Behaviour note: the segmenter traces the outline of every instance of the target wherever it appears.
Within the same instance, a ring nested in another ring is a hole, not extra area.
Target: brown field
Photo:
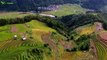
[[[107,44],[107,32],[101,32],[99,35],[100,40],[106,44]]]

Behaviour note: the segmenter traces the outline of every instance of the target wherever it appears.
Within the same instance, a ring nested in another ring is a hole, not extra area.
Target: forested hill
[[[56,5],[60,4],[69,3],[78,3],[78,1],[76,0],[0,0],[1,1],[3,2],[1,2],[0,6],[0,10],[17,10],[21,11],[19,10],[24,11],[33,10],[37,10],[38,7],[42,7],[51,5],[56,4]],[[7,4],[7,2],[11,2],[14,4]],[[1,3],[4,2],[5,4]]]
[[[9,11],[10,10],[22,11],[26,11],[37,10],[37,8],[43,6],[47,6],[55,4],[57,5],[60,4],[72,3],[73,4],[79,4],[86,8],[95,9],[100,9],[104,7],[107,3],[107,0],[0,0],[0,10],[6,11],[4,10],[8,11],[7,10]]]

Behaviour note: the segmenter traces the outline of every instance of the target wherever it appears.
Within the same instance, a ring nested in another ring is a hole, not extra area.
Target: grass
[[[29,26],[33,29],[32,30],[44,31],[48,32],[49,31],[56,31],[54,29],[47,27],[48,26],[44,23],[40,22],[36,20],[34,20],[26,24],[31,25]]]
[[[6,13],[8,12],[2,12],[4,13],[0,13],[0,19],[4,18],[3,19],[13,18],[20,17],[20,18],[31,14],[28,13],[24,14],[20,12],[10,12]]]
[[[13,34],[13,33],[10,32],[10,25],[8,25],[0,27],[0,41],[2,41],[7,40],[12,38]]]
[[[29,29],[23,24],[15,24],[14,26],[17,28],[18,32],[25,32]]]
[[[91,24],[87,24],[89,25],[82,26],[76,29],[77,33],[79,33],[80,36],[84,35],[88,35],[93,33],[95,30],[95,26]]]
[[[70,32],[75,32],[70,34],[73,34],[71,36],[75,37],[74,38],[74,40],[76,40],[82,36],[83,35],[89,35],[93,33],[94,31],[95,33],[95,26],[92,24],[86,24],[88,25],[81,26],[77,28]]]
[[[86,11],[87,10],[83,8],[79,5],[75,4],[67,4],[59,6],[59,9],[54,11],[50,11],[44,12],[43,13],[47,14],[51,14],[59,17],[72,14],[76,14],[85,13]]]

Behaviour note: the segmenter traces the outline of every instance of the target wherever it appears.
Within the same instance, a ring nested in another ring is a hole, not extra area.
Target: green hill
[[[10,17],[15,14],[13,14],[7,18],[3,18],[5,17],[3,15],[0,19],[0,60],[67,60],[84,60],[82,59],[89,60],[97,60],[99,57],[99,60],[105,60],[107,59],[105,55],[107,54],[106,51],[106,46],[102,44],[104,44],[104,42],[100,42],[101,39],[99,37],[99,33],[103,31],[105,31],[105,29],[103,29],[103,25],[104,23],[106,27],[106,19],[105,21],[106,15],[104,14],[95,14],[97,15],[89,14],[73,14],[65,16],[60,17],[57,19],[44,16],[36,15],[32,14],[28,15],[26,14],[21,16],[20,18],[18,14],[18,16]],[[99,31],[97,31],[97,24],[101,24],[103,30]],[[103,16],[102,18],[100,17]],[[8,14],[7,15],[8,17]]]
[[[79,14],[87,12],[86,11],[86,9],[81,7],[80,5],[74,4],[67,4],[63,5],[60,5],[58,10],[52,11],[42,12],[45,14],[51,14],[59,17],[73,14]]]

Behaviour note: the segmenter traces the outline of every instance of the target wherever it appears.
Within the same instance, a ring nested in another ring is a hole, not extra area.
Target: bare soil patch
[[[18,30],[16,26],[14,24],[11,28],[11,32],[17,32]]]

